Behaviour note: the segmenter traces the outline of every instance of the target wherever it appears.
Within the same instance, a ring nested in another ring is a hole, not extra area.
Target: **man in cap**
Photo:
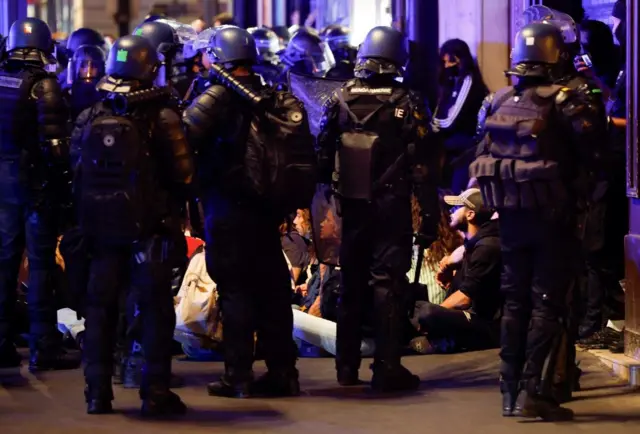
[[[417,352],[426,353],[433,351],[433,344],[438,341],[453,340],[457,349],[484,349],[493,347],[498,343],[499,315],[502,301],[500,290],[501,257],[498,220],[492,219],[493,210],[484,205],[481,191],[476,188],[471,188],[456,196],[444,196],[444,202],[453,207],[451,215],[451,227],[465,233],[465,253],[454,279],[444,279],[451,283],[447,298],[439,305],[421,301],[416,308],[413,324],[425,335],[413,340],[411,345]]]

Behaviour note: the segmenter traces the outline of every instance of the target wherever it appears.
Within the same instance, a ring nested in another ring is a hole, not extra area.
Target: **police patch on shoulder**
[[[0,77],[0,87],[3,87],[16,89],[20,88],[24,80],[16,78],[12,77]]]
[[[357,87],[350,87],[349,90],[350,94],[359,95],[391,95],[393,92],[393,88],[389,87],[383,88],[379,88]]]

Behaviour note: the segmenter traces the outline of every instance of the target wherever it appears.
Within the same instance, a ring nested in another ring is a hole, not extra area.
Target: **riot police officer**
[[[260,28],[249,28],[248,31],[253,36],[257,46],[258,52],[258,60],[253,70],[260,75],[268,84],[275,84],[279,75],[281,74],[281,69],[279,66],[279,59],[277,53],[281,51],[279,38],[275,32],[267,28],[262,27]]]
[[[576,279],[581,256],[576,220],[577,204],[593,197],[591,190],[599,177],[606,144],[606,119],[599,91],[584,85],[569,87],[559,83],[576,74],[572,62],[575,36],[566,36],[552,22],[534,22],[523,27],[516,37],[513,59],[514,67],[507,73],[518,78],[517,86],[501,89],[485,106],[480,117],[480,130],[483,136],[478,148],[478,156],[470,167],[470,176],[478,179],[486,203],[498,209],[504,268],[502,285],[505,301],[502,323],[501,378],[504,416],[540,417],[546,420],[564,420],[572,417],[572,412],[559,406],[553,390],[554,372],[568,311],[567,296]]]
[[[163,19],[158,20],[145,22],[136,28],[132,34],[147,38],[156,49],[164,58],[165,63],[164,70],[166,80],[176,92],[180,99],[183,99],[187,92],[196,75],[192,62],[184,56],[184,42],[187,37],[195,40],[197,37],[195,30],[190,26],[183,25],[180,23]],[[196,52],[192,52],[190,56],[195,56]]]
[[[218,285],[223,315],[225,372],[219,381],[208,385],[209,394],[230,397],[243,397],[248,395],[293,396],[299,394],[298,372],[295,367],[296,359],[296,347],[292,340],[293,319],[290,305],[291,295],[289,272],[282,252],[278,228],[284,217],[273,209],[241,193],[242,187],[228,180],[244,162],[238,150],[245,148],[251,122],[251,108],[235,91],[214,83],[185,110],[183,117],[190,143],[198,154],[199,183],[205,216],[206,259],[208,272]],[[233,26],[221,26],[212,34],[208,51],[211,62],[225,68],[241,85],[258,93],[264,91],[260,78],[251,68],[256,62],[257,53],[254,39],[246,30]],[[252,367],[254,356],[254,333],[256,329],[263,347],[268,373],[253,382]]]
[[[71,34],[67,40],[66,47],[64,54],[67,58],[70,61],[80,46],[92,46],[101,49],[106,56],[107,45],[103,36],[95,30],[90,28],[80,28],[71,33]],[[71,84],[67,79],[68,75],[65,68],[58,77],[65,88]],[[67,62],[65,62],[64,67]]]
[[[426,244],[435,232],[438,210],[436,161],[437,147],[427,139],[429,117],[419,98],[395,80],[401,75],[408,58],[405,38],[400,32],[388,27],[376,27],[370,31],[360,49],[355,70],[356,78],[348,82],[328,100],[318,140],[321,156],[322,182],[331,183],[332,172],[341,206],[343,222],[340,258],[342,281],[337,324],[337,344],[336,365],[338,381],[343,385],[357,384],[360,361],[360,344],[367,301],[373,291],[374,321],[376,348],[374,357],[372,388],[379,391],[412,390],[419,386],[420,380],[401,365],[401,324],[406,320],[407,312],[403,307],[404,276],[409,269],[412,248],[411,191],[414,186],[423,212],[421,238]],[[338,159],[339,167],[332,165]]]
[[[322,41],[319,36],[307,31],[297,31],[291,38],[286,48],[279,57],[285,69],[284,73],[280,79],[280,83],[287,84],[286,74],[290,71],[301,74],[322,77],[335,66],[335,60],[333,54],[327,44]]]
[[[0,248],[0,365],[19,366],[20,359],[15,351],[9,333],[11,323],[12,305],[15,301],[18,272],[26,242],[29,267],[28,298],[30,322],[30,370],[39,370],[76,368],[80,362],[61,353],[59,333],[56,328],[56,311],[51,284],[56,265],[55,254],[58,233],[56,188],[61,174],[56,168],[66,169],[66,157],[68,153],[66,125],[66,111],[61,89],[54,75],[45,69],[54,64],[52,35],[46,23],[36,18],[28,18],[13,22],[6,44],[6,58],[0,65],[0,185],[0,238],[2,242]]]
[[[103,50],[96,46],[88,45],[84,45],[77,48],[69,62],[66,82],[69,87],[66,90],[66,97],[70,110],[71,121],[74,121],[83,110],[97,103],[101,96],[100,92],[96,88],[98,81],[105,75],[105,54]]]
[[[336,64],[327,74],[327,78],[331,78],[348,79],[352,77],[357,57],[357,49],[350,45],[350,31],[347,27],[337,24],[333,24],[328,26],[320,32],[321,39],[328,44],[335,58]]]
[[[145,360],[140,389],[143,415],[182,414],[187,408],[169,389],[171,372],[171,344],[175,320],[171,290],[171,272],[177,259],[185,254],[175,204],[186,202],[193,174],[193,161],[177,112],[173,109],[169,89],[154,86],[161,62],[152,44],[143,37],[127,36],[117,40],[111,49],[106,66],[107,76],[99,83],[99,89],[107,93],[105,99],[79,115],[72,139],[72,147],[79,155],[76,178],[79,226],[89,243],[91,256],[90,275],[86,298],[86,326],[84,346],[87,412],[91,414],[111,413],[113,396],[111,386],[114,343],[120,288],[133,290],[140,310],[142,335],[141,339]]]

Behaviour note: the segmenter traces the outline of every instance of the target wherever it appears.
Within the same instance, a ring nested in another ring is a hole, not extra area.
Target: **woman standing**
[[[484,99],[487,95],[488,91],[478,67],[467,43],[459,39],[451,39],[444,43],[440,50],[439,97],[432,124],[433,131],[442,136],[445,147],[443,174],[444,188],[450,188],[456,195],[464,190],[468,182],[468,166],[474,155],[475,144],[474,139],[478,113]]]

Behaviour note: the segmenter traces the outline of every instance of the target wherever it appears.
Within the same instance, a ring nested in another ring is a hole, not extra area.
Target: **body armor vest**
[[[563,206],[567,199],[568,193],[567,175],[563,172],[568,147],[566,141],[556,123],[557,115],[554,111],[557,96],[564,87],[555,85],[529,88],[519,93],[512,87],[504,88],[496,94],[485,127],[486,134],[481,144],[485,151],[470,165],[470,176],[478,179],[486,205],[493,208],[520,209],[545,209]]]
[[[407,150],[405,130],[407,118],[410,112],[410,105],[399,103],[408,93],[403,89],[390,86],[374,86],[354,80],[346,85],[339,93],[341,107],[339,120],[342,132],[336,156],[334,180],[337,181],[339,193],[345,198],[371,200],[380,187],[392,184],[402,190],[407,187],[405,165],[399,163],[401,157]]]
[[[2,67],[0,71],[0,157],[10,158],[19,156],[22,150],[30,149],[37,144],[38,138],[36,125],[37,115],[36,101],[32,94],[32,90],[36,82],[46,74],[43,70],[40,75],[38,71],[32,68],[12,68]]]

